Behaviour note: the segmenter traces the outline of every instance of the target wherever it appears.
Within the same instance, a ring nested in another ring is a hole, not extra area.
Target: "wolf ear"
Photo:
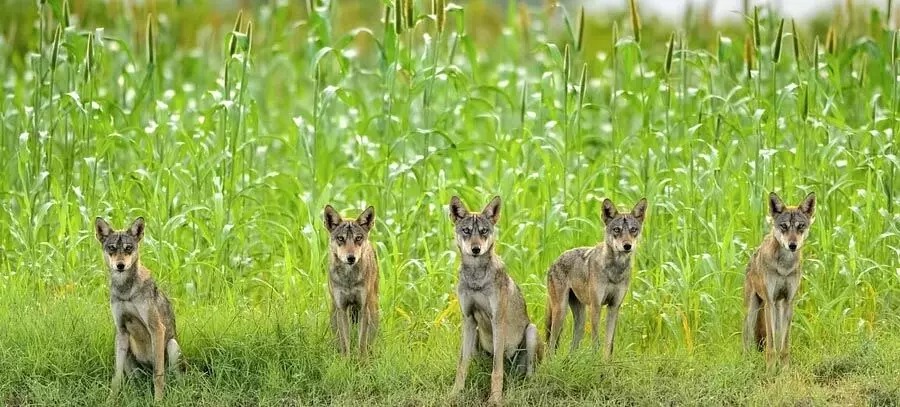
[[[799,206],[800,211],[804,213],[810,220],[810,224],[813,223],[815,214],[816,206],[816,196],[814,192],[810,192],[802,202]]]
[[[769,201],[770,215],[774,218],[785,210],[785,204],[777,194],[772,191],[769,196]]]
[[[449,208],[450,210],[450,217],[454,224],[458,222],[468,216],[470,215],[468,210],[458,196],[453,196],[451,199]]]
[[[113,231],[109,224],[101,217],[97,217],[95,220],[95,233],[96,237],[102,244],[105,240]]]
[[[619,214],[613,202],[609,199],[604,199],[602,206],[602,219],[604,224],[608,224],[612,220]]]
[[[138,241],[142,240],[144,234],[144,230],[145,226],[144,220],[142,217],[138,217],[132,224],[129,228],[128,232]]]
[[[336,227],[342,223],[342,219],[339,213],[330,205],[326,205],[324,212],[324,221],[326,228],[331,233]]]
[[[373,206],[368,206],[366,210],[360,215],[356,222],[368,232],[374,226],[375,214]]]
[[[489,218],[490,218],[492,223],[495,224],[499,221],[501,209],[501,198],[498,196],[496,196],[486,205],[481,214]]]
[[[640,222],[643,223],[647,209],[648,203],[646,198],[642,198],[635,206],[632,211],[632,215]]]

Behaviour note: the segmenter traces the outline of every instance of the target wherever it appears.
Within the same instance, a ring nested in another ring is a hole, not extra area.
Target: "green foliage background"
[[[0,402],[7,404],[94,404],[106,401],[113,354],[105,272],[91,226],[95,216],[105,216],[120,228],[142,215],[148,223],[141,259],[174,302],[181,341],[194,370],[170,385],[170,404],[475,404],[486,396],[487,364],[473,369],[471,391],[461,401],[443,398],[452,381],[459,336],[454,281],[458,258],[445,205],[457,193],[475,210],[496,194],[504,197],[498,251],[525,294],[533,320],[543,326],[545,269],[564,249],[601,241],[600,201],[609,196],[624,210],[646,195],[651,204],[619,330],[615,362],[605,363],[588,350],[545,363],[534,381],[509,380],[508,403],[713,404],[824,403],[899,404],[900,278],[897,47],[890,10],[857,8],[811,21],[786,22],[778,39],[781,17],[765,8],[734,25],[714,26],[700,9],[677,25],[645,18],[638,43],[632,16],[619,14],[581,18],[578,10],[561,7],[505,8],[478,1],[447,5],[444,30],[430,4],[414,1],[413,20],[385,9],[391,2],[331,2],[311,5],[272,2],[249,7],[233,32],[234,14],[206,1],[127,6],[114,2],[3,2],[0,23],[0,119],[0,340]],[[810,190],[819,194],[819,209],[804,255],[804,279],[793,328],[795,367],[775,378],[763,374],[760,355],[740,354],[743,270],[750,255],[767,231],[765,197],[770,190],[795,204]],[[328,253],[321,212],[327,202],[353,217],[369,204],[376,206],[377,224],[371,236],[380,258],[382,329],[373,361],[337,357],[330,341],[325,271]],[[143,403],[149,399],[149,381],[136,381],[124,401]]]

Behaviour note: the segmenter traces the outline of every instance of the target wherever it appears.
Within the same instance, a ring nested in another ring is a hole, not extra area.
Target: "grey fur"
[[[455,395],[463,390],[471,359],[478,350],[493,357],[490,403],[499,404],[502,400],[503,366],[506,358],[517,361],[517,369],[525,372],[527,376],[533,374],[540,347],[535,326],[530,322],[524,297],[515,283],[506,272],[505,266],[494,250],[494,225],[500,215],[500,198],[496,196],[480,214],[469,213],[458,197],[453,197],[450,206],[450,213],[456,229],[456,240],[462,256],[457,290],[462,316],[462,342],[454,387],[451,393]]]
[[[127,230],[119,232],[113,230],[105,220],[97,218],[95,222],[95,232],[102,245],[110,277],[110,300],[113,320],[116,331],[115,348],[115,371],[111,386],[113,394],[117,393],[125,374],[132,375],[137,368],[144,367],[153,373],[154,397],[158,400],[163,398],[165,386],[164,368],[176,369],[182,367],[180,347],[178,343],[174,312],[168,299],[158,288],[149,271],[140,264],[139,247],[144,231],[144,221],[140,217]]]
[[[370,230],[374,225],[375,216],[373,207],[368,207],[357,220],[344,220],[330,205],[325,207],[324,220],[326,227],[330,232],[330,251],[328,288],[332,300],[331,315],[331,329],[337,339],[340,352],[346,355],[350,350],[350,323],[359,323],[359,350],[362,356],[366,356],[377,331],[379,323],[378,294],[378,266],[375,251],[368,239]]]
[[[600,307],[607,306],[605,345],[605,357],[609,358],[612,354],[619,310],[630,284],[633,253],[641,231],[647,207],[647,199],[642,199],[630,213],[620,214],[609,199],[603,202],[602,217],[606,225],[605,239],[595,247],[581,247],[564,252],[551,266],[548,272],[548,307],[546,327],[550,352],[556,350],[566,314],[566,308],[571,308],[573,315],[574,325],[571,349],[577,349],[583,336],[586,316],[586,307],[590,308],[591,333],[594,349],[599,349],[600,317]]]

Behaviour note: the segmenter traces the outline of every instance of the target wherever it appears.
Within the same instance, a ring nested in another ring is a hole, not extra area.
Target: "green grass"
[[[91,227],[94,216],[105,216],[120,228],[139,215],[148,220],[141,258],[174,302],[182,345],[192,370],[170,383],[165,404],[224,405],[270,404],[478,405],[488,394],[489,363],[474,364],[465,398],[449,400],[459,342],[459,313],[455,298],[457,255],[446,207],[452,194],[479,208],[495,194],[504,197],[498,251],[525,294],[533,319],[543,326],[545,270],[562,251],[601,240],[600,202],[607,196],[625,209],[645,195],[652,204],[636,257],[632,287],[621,314],[615,359],[607,363],[587,349],[567,356],[568,332],[560,356],[541,365],[534,379],[509,378],[505,391],[508,404],[711,405],[900,405],[900,185],[896,135],[900,130],[895,33],[882,25],[884,10],[850,10],[836,17],[834,47],[825,47],[827,24],[799,22],[800,61],[795,59],[792,24],[785,24],[779,63],[772,60],[780,18],[761,9],[760,47],[750,47],[754,68],[748,80],[742,50],[754,24],[720,27],[687,25],[670,40],[671,27],[645,18],[640,44],[635,43],[629,16],[588,21],[581,40],[575,10],[531,10],[527,25],[515,8],[491,11],[483,1],[449,8],[443,33],[417,1],[415,28],[396,29],[381,7],[336,1],[309,14],[304,6],[262,6],[246,12],[230,53],[232,19],[202,1],[180,9],[165,3],[154,10],[154,40],[147,41],[147,10],[79,4],[55,47],[55,31],[65,18],[61,1],[42,6],[13,2],[0,30],[0,311],[0,405],[106,404],[113,363],[113,340],[106,274]],[[740,341],[743,272],[749,256],[767,231],[765,196],[774,189],[790,204],[815,190],[820,204],[804,254],[804,276],[792,333],[794,364],[779,375],[766,374],[761,355],[742,355]],[[369,203],[376,208],[375,242],[381,269],[381,329],[371,361],[338,357],[327,328],[326,239],[321,210],[328,203],[354,217]],[[132,381],[116,404],[147,404],[151,398],[149,378]]]

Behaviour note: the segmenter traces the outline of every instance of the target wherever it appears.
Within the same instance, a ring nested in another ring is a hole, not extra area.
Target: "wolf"
[[[324,223],[330,235],[330,251],[328,281],[328,289],[332,301],[331,314],[331,329],[337,339],[340,352],[347,355],[350,350],[350,320],[359,324],[359,351],[361,356],[366,357],[378,329],[379,317],[379,270],[375,251],[369,240],[369,233],[374,225],[375,219],[375,209],[371,205],[355,220],[344,220],[332,206],[327,205],[324,210]]]
[[[642,198],[629,213],[619,213],[611,200],[605,199],[602,205],[602,219],[605,224],[605,239],[593,247],[582,247],[566,251],[550,266],[547,277],[548,301],[546,320],[546,331],[550,353],[556,349],[565,318],[567,305],[572,310],[574,325],[571,351],[577,348],[583,336],[585,321],[585,305],[590,307],[593,347],[599,350],[600,308],[607,305],[604,358],[608,359],[612,356],[616,325],[620,308],[630,283],[632,258],[643,226],[648,204],[646,198]]]
[[[797,207],[786,206],[779,196],[772,191],[768,198],[771,230],[762,243],[752,256],[745,272],[744,301],[747,313],[743,329],[743,339],[745,351],[749,353],[754,347],[760,351],[765,350],[767,369],[771,370],[779,364],[787,365],[789,361],[789,337],[793,311],[793,305],[801,280],[801,250],[814,220],[816,208],[816,193],[810,192]]]
[[[153,377],[154,398],[158,401],[163,398],[165,390],[165,371],[167,367],[177,371],[184,369],[180,347],[177,340],[175,317],[171,304],[163,292],[159,290],[148,269],[140,264],[139,249],[144,234],[145,220],[139,217],[125,231],[114,231],[104,219],[97,217],[95,221],[95,235],[102,246],[104,258],[109,271],[110,289],[110,300],[115,331],[115,372],[111,383],[112,394],[117,395],[125,374],[131,375],[139,366],[152,371]]]
[[[498,195],[479,213],[470,213],[459,197],[453,196],[449,206],[451,219],[455,227],[456,243],[461,254],[461,262],[458,272],[459,281],[457,291],[462,317],[462,342],[458,362],[455,382],[450,396],[455,396],[464,388],[470,362],[475,352],[479,350],[493,357],[489,403],[496,405],[502,403],[504,359],[512,359],[528,378],[533,374],[540,347],[536,326],[530,322],[524,298],[518,287],[506,272],[506,267],[495,251],[495,226],[500,216],[501,200]]]

